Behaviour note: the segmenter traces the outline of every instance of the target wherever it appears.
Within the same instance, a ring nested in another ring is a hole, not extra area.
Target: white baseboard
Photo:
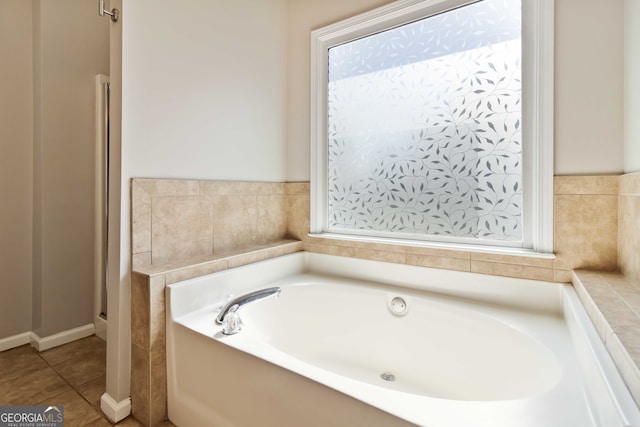
[[[105,415],[112,423],[116,423],[122,420],[131,414],[131,400],[129,397],[125,399],[120,402],[116,402],[112,397],[105,392],[101,397],[101,402],[100,407],[102,411]]]
[[[94,323],[95,327],[95,334],[99,337],[106,341],[107,337],[107,320],[99,316],[97,316]]]
[[[32,346],[38,351],[42,351],[68,343],[94,334],[95,332],[95,328],[94,324],[89,324],[45,337],[41,337],[34,332],[30,332],[30,341]]]
[[[14,348],[25,344],[29,344],[31,340],[31,332],[26,332],[20,334],[1,339],[0,340],[0,352]]]

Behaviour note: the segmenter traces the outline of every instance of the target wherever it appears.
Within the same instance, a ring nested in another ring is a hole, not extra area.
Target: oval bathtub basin
[[[167,289],[167,356],[169,417],[177,426],[254,427],[302,426],[307,427],[382,427],[418,425],[432,427],[607,427],[640,426],[640,413],[571,285],[448,271],[303,252],[281,257],[171,285]],[[237,310],[244,326],[238,334],[225,335],[215,319],[228,296],[277,286],[281,288],[280,296],[251,301]]]
[[[408,293],[388,290],[378,287],[339,283],[334,279],[300,277],[300,284],[284,287],[279,298],[260,301],[243,309],[244,333],[252,335],[252,339],[265,341],[278,350],[323,369],[363,382],[404,392],[444,399],[481,401],[514,399],[532,396],[549,389],[558,383],[562,375],[561,365],[551,350],[530,335],[491,315],[491,310],[478,304],[464,304],[460,302],[415,297]],[[390,300],[399,295],[407,302],[407,313],[401,316],[394,314],[389,307]]]

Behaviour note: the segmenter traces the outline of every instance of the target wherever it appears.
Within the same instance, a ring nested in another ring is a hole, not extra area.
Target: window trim
[[[507,248],[498,243],[485,247],[487,251],[512,249],[516,253],[527,252],[549,254],[553,253],[553,195],[554,73],[554,0],[522,0],[523,18],[522,23],[523,65],[522,69],[523,83],[523,160],[523,186],[526,193],[523,204],[523,238],[522,247]],[[310,229],[311,235],[338,237],[350,240],[414,244],[425,246],[450,247],[455,250],[468,245],[459,241],[450,244],[437,240],[413,240],[372,236],[368,238],[365,234],[338,233],[327,228],[328,211],[327,194],[327,99],[328,51],[331,47],[454,8],[474,3],[480,0],[401,0],[311,32],[311,99],[310,111],[311,165],[311,196]]]

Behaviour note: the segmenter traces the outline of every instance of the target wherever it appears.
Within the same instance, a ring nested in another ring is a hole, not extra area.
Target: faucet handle
[[[235,303],[228,311],[223,320],[222,333],[226,335],[230,335],[235,334],[241,331],[242,327],[242,321],[238,313],[239,305]]]

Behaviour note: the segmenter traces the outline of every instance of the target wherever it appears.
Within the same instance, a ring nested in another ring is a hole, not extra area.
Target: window
[[[484,0],[472,2],[435,1],[401,1],[312,33],[312,147],[312,232],[348,236],[520,248],[551,253],[552,149],[552,4],[550,0]]]

